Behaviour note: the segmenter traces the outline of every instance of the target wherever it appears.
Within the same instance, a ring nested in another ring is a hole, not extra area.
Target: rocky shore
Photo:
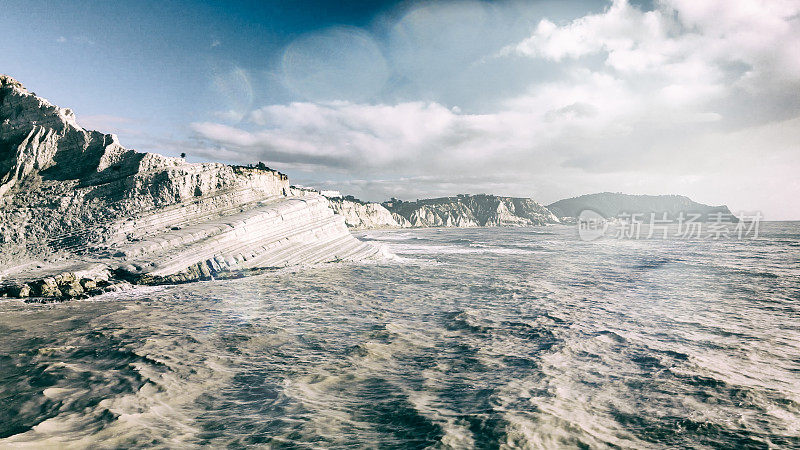
[[[279,267],[325,262],[362,260],[381,257],[379,249],[355,239],[346,227],[344,217],[334,214],[325,198],[315,193],[292,191],[286,175],[266,168],[233,166],[216,163],[189,164],[183,159],[125,149],[114,135],[82,129],[69,109],[58,107],[27,91],[21,83],[5,75],[0,76],[0,296],[63,299],[99,293],[131,283],[150,284],[182,282],[245,275]]]

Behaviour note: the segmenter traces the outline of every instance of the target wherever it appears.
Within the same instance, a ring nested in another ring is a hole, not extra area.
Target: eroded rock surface
[[[348,227],[355,229],[404,228],[415,227],[483,227],[506,226],[537,226],[560,223],[559,219],[545,207],[529,198],[519,198],[490,195],[463,195],[419,200],[412,202],[393,199],[382,204],[362,201],[349,196],[334,196],[328,198],[333,210],[344,217]]]
[[[393,200],[383,204],[394,216],[405,219],[412,227],[467,227],[490,226],[535,226],[559,223],[559,219],[545,207],[529,198],[521,198],[486,195],[460,195],[452,197],[419,200],[412,202]]]
[[[340,260],[357,260],[375,257],[379,250],[352,237],[341,217],[333,214],[326,199],[316,194],[292,195],[287,176],[272,170],[211,163],[190,164],[179,158],[137,152],[122,147],[115,136],[80,128],[71,110],[57,107],[31,93],[13,78],[2,75],[0,79],[0,294],[16,296],[70,297],[93,293],[123,280],[136,283],[176,282],[239,275],[272,267]]]
[[[403,228],[412,226],[410,222],[403,217],[392,213],[382,205],[378,203],[361,201],[357,199],[352,199],[340,197],[328,198],[334,212],[343,216],[348,227],[355,229]]]

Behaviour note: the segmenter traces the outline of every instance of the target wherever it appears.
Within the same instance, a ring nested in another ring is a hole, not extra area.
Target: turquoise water
[[[585,447],[661,448],[800,447],[800,223],[765,223],[758,240],[618,240],[580,241],[572,227],[370,231],[358,235],[397,253],[399,260],[368,264],[335,264],[244,279],[136,289],[85,300],[43,306],[7,300],[0,305],[0,447],[13,444],[125,447],[256,446],[298,448],[530,448]]]

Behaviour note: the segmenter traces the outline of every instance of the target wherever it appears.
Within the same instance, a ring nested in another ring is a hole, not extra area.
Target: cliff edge
[[[454,197],[447,197],[419,200],[412,202],[393,199],[382,204],[394,216],[407,221],[410,226],[417,227],[480,227],[503,226],[538,226],[559,223],[559,219],[546,208],[531,199],[480,194],[476,195],[461,194]]]
[[[343,216],[348,227],[358,230],[370,229],[403,228],[411,227],[411,224],[404,217],[393,214],[382,205],[378,203],[362,201],[351,196],[343,196],[332,197],[328,196],[331,207],[335,213]]]
[[[456,196],[419,200],[411,202],[394,199],[381,204],[363,201],[350,196],[342,196],[335,190],[336,195],[321,194],[326,195],[334,212],[343,216],[348,227],[355,229],[444,227],[462,228],[467,227],[524,226],[538,226],[559,223],[559,219],[543,206],[529,198],[519,198],[480,194],[476,195],[460,194]]]
[[[0,74],[0,294],[21,297],[71,297],[93,292],[122,281],[137,283],[167,283],[241,275],[275,267],[340,260],[359,260],[376,257],[379,250],[352,237],[342,217],[335,215],[324,197],[312,194],[293,196],[286,175],[267,169],[211,163],[190,164],[181,158],[138,152],[122,147],[115,136],[81,128],[70,109],[58,107],[27,91],[20,82]]]

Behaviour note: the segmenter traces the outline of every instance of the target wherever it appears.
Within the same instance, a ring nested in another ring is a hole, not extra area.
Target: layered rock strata
[[[0,294],[15,296],[72,297],[107,289],[122,281],[137,283],[167,283],[241,275],[275,267],[331,261],[356,260],[378,257],[379,250],[351,236],[342,217],[334,214],[325,198],[313,193],[295,196],[285,175],[269,169],[223,165],[216,163],[188,164],[182,159],[138,152],[122,147],[115,136],[81,128],[71,110],[59,108],[27,91],[22,85],[8,76],[0,76]]]
[[[480,194],[419,200],[412,202],[394,200],[383,203],[384,207],[396,217],[400,217],[406,220],[411,227],[469,227],[502,226],[536,226],[559,223],[559,219],[545,207],[529,198],[519,198]]]
[[[412,226],[410,222],[403,217],[392,213],[382,205],[378,203],[361,201],[357,199],[344,197],[332,197],[328,199],[334,212],[344,217],[347,226],[354,229],[406,228]]]

